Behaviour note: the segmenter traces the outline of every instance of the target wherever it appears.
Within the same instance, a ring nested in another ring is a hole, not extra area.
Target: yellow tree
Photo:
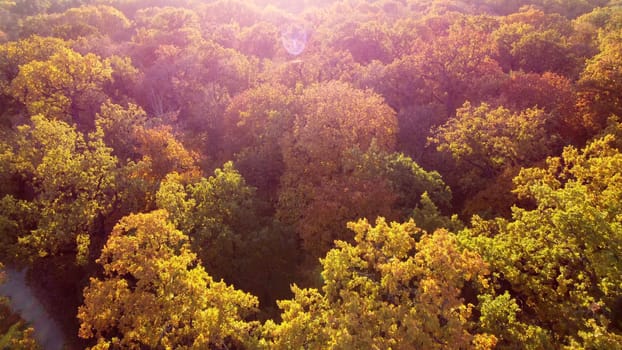
[[[13,125],[21,124],[26,121],[21,112],[23,108],[20,102],[15,99],[10,90],[11,83],[19,73],[19,67],[35,60],[45,61],[52,55],[56,53],[59,49],[68,47],[69,43],[57,38],[33,36],[17,41],[11,41],[4,44],[0,45],[0,108],[3,125],[7,119],[6,124]]]
[[[155,203],[155,195],[161,182],[169,173],[174,172],[180,173],[186,181],[199,178],[201,172],[197,165],[197,154],[186,149],[182,143],[176,139],[170,126],[161,126],[153,128],[148,128],[139,125],[135,127],[133,132],[136,142],[135,147],[135,151],[141,159],[137,163],[131,162],[128,167],[129,173],[129,177],[135,181],[134,185],[140,187],[139,191],[143,192],[141,196],[146,199],[145,204],[147,208],[152,208]]]
[[[95,111],[105,99],[103,91],[103,84],[112,80],[112,69],[107,61],[103,61],[93,54],[82,55],[68,48],[61,48],[46,61],[35,60],[21,66],[18,75],[11,83],[10,92],[12,96],[24,104],[31,115],[42,114],[50,118],[57,119],[68,122],[75,122],[82,128],[90,128],[94,126]]]
[[[120,220],[113,230],[98,261],[104,267],[103,279],[91,278],[90,285],[84,289],[84,305],[79,308],[78,317],[81,323],[79,336],[83,338],[95,338],[98,342],[92,349],[132,349],[153,348],[176,349],[223,348],[238,347],[247,342],[251,325],[243,320],[257,307],[257,299],[222,282],[215,282],[197,262],[196,255],[191,251],[187,236],[176,229],[168,220],[168,214],[163,209],[145,214],[132,214]]]
[[[144,176],[146,179],[159,180],[163,179],[168,173],[176,171],[189,177],[196,177],[199,171],[196,165],[197,158],[196,154],[186,149],[183,144],[176,139],[171,128],[167,126],[153,128],[136,128],[137,146],[138,153],[142,155],[142,160],[150,164],[150,173]]]
[[[57,52],[62,48],[67,48],[69,43],[61,39],[50,37],[44,37],[33,35],[29,37],[18,41],[13,41],[0,45],[0,74],[5,81],[9,83],[19,74],[19,66],[26,64],[34,60],[44,61]]]
[[[622,293],[622,279],[619,272],[622,268],[622,210],[619,204],[622,193],[620,182],[622,175],[622,154],[610,145],[613,138],[609,135],[590,144],[582,151],[568,146],[561,156],[547,159],[547,168],[524,168],[515,179],[517,194],[531,202],[531,209],[513,208],[513,220],[496,220],[486,221],[476,217],[473,221],[473,227],[461,233],[464,244],[482,255],[490,264],[495,273],[498,290],[507,290],[519,300],[524,310],[521,320],[544,327],[556,344],[582,344],[587,348],[619,349],[622,332],[620,309],[620,297]],[[519,345],[524,341],[514,338]]]
[[[2,238],[8,244],[2,248],[4,252],[12,256],[23,247],[30,257],[41,257],[66,253],[77,254],[78,262],[86,262],[90,237],[94,233],[103,234],[103,217],[111,210],[116,188],[117,160],[111,153],[111,149],[104,145],[102,131],[98,130],[87,137],[65,123],[57,120],[50,120],[39,115],[32,117],[30,124],[20,126],[11,142],[2,142],[0,149],[5,149],[0,158],[9,174],[18,180],[17,188],[0,200],[0,220],[11,227]]]
[[[475,334],[469,322],[473,305],[464,301],[461,292],[466,284],[486,286],[487,264],[477,254],[458,248],[454,235],[445,230],[439,230],[432,234],[424,233],[411,221],[402,224],[388,223],[380,217],[374,227],[365,220],[349,223],[348,227],[355,232],[354,245],[339,240],[336,248],[330,251],[322,261],[324,285],[321,290],[293,288],[294,299],[278,302],[283,311],[281,324],[268,322],[265,329],[271,347],[278,349],[302,348],[361,349],[409,349],[492,348],[497,340],[489,334]]]
[[[519,12],[503,17],[499,26],[492,35],[495,42],[496,58],[499,63],[506,71],[517,70],[523,70],[529,72],[543,73],[548,71],[572,77],[576,74],[579,62],[574,55],[572,44],[569,40],[573,30],[571,21],[558,14],[549,14],[533,7],[524,7]]]

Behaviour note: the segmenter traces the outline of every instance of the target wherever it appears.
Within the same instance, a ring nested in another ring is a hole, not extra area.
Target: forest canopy
[[[30,287],[60,328],[67,349],[622,349],[622,2],[613,0],[363,0],[0,0],[0,264],[7,269],[26,269]],[[37,332],[0,298],[0,348],[35,349],[43,345]]]

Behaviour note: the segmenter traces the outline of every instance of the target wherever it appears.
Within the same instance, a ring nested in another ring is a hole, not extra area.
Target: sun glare
[[[304,50],[306,46],[307,38],[307,31],[302,25],[298,24],[292,24],[284,26],[281,30],[281,34],[280,38],[283,46],[288,53],[294,56],[300,55]]]

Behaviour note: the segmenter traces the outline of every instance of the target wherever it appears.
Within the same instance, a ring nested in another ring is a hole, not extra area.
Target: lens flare
[[[292,55],[297,56],[301,54],[304,50],[306,46],[307,38],[307,31],[302,25],[298,24],[291,24],[281,29],[281,41],[283,46],[288,53]]]

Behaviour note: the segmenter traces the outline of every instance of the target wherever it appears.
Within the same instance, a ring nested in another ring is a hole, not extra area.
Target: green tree
[[[101,111],[96,116],[96,125],[101,128],[104,133],[104,140],[107,145],[112,148],[115,156],[124,162],[131,160],[138,161],[140,158],[138,154],[138,131],[145,127],[147,117],[145,111],[140,107],[134,104],[128,104],[126,108],[108,101],[101,106]]]
[[[216,169],[213,176],[188,184],[176,173],[169,174],[162,183],[156,197],[158,206],[171,213],[171,219],[179,229],[188,234],[193,249],[208,272],[216,278],[221,278],[239,288],[250,291],[259,296],[260,300],[274,302],[274,297],[287,295],[293,269],[297,264],[296,249],[292,236],[278,227],[265,212],[265,205],[256,198],[254,188],[247,185],[244,179],[233,166],[232,162],[226,162],[221,169]]]
[[[506,290],[503,294],[496,296],[485,294],[478,296],[480,302],[479,309],[481,315],[478,321],[478,328],[482,331],[494,335],[498,340],[495,349],[550,349],[554,348],[550,333],[541,327],[522,320],[525,315],[519,306],[516,299],[512,298]]]
[[[463,224],[455,214],[450,217],[444,216],[435,203],[430,198],[428,192],[424,192],[421,196],[418,204],[414,209],[411,216],[425,232],[433,232],[438,229],[443,228],[453,231],[457,231],[465,227]]]
[[[261,225],[254,197],[254,189],[248,186],[243,178],[233,167],[232,162],[224,163],[223,169],[216,169],[214,175],[184,187],[182,180],[178,174],[170,174],[162,184],[157,194],[157,202],[159,207],[168,210],[172,215],[171,219],[180,229],[191,237],[193,248],[211,273],[230,281],[240,272],[233,267],[236,263],[235,258],[239,254],[237,251],[254,229]]]
[[[505,71],[521,69],[528,72],[542,73],[549,71],[574,78],[580,68],[580,63],[575,56],[571,38],[573,29],[569,20],[557,14],[548,14],[532,7],[526,7],[519,12],[503,18],[500,26],[492,35],[495,42],[496,58]]]
[[[451,207],[452,194],[449,188],[444,182],[439,173],[435,171],[426,171],[411,158],[400,153],[393,153],[379,150],[375,143],[365,152],[355,146],[343,154],[343,172],[347,177],[369,181],[378,185],[386,184],[393,197],[391,205],[393,213],[401,220],[410,215],[412,210],[420,204],[420,198],[426,193],[429,200],[437,206],[444,212],[448,212]]]

